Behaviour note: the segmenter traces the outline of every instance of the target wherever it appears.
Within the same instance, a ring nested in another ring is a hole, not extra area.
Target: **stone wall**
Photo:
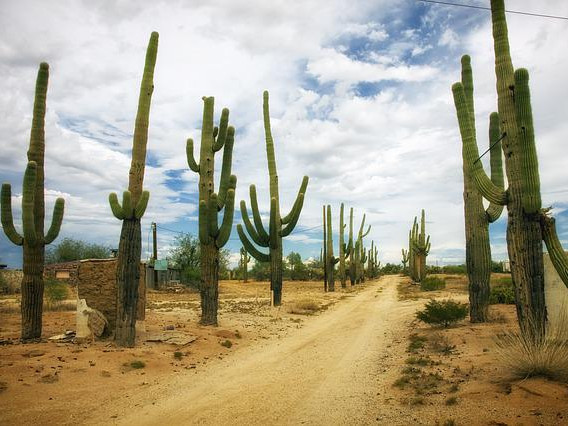
[[[49,278],[68,283],[71,285],[76,286],[78,285],[78,270],[80,261],[69,261],[71,262],[66,262],[51,264],[46,264],[44,267],[44,278]]]
[[[113,331],[116,324],[116,304],[117,292],[116,279],[117,259],[94,259],[92,260],[83,260],[79,262],[78,271],[78,295],[79,299],[86,299],[87,305],[102,312],[109,322],[109,329]],[[145,265],[141,263],[140,268],[140,278],[139,295],[137,313],[137,320],[145,320],[146,291],[145,290]]]
[[[561,280],[553,265],[547,252],[544,256],[545,284],[545,298],[549,323],[553,326],[558,324],[561,317],[562,311],[566,319],[568,319],[568,288]]]

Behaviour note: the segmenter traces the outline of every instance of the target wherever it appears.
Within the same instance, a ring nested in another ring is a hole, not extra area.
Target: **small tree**
[[[65,238],[55,246],[46,249],[45,262],[46,264],[66,262],[84,259],[100,259],[109,258],[111,254],[111,250],[110,247],[98,244],[85,242],[81,240],[70,238]]]
[[[436,301],[438,300],[430,300],[426,305],[424,310],[417,312],[416,318],[428,324],[441,325],[446,328],[455,323],[466,318],[468,311],[468,305],[450,300]]]
[[[174,265],[176,265],[181,271],[181,282],[192,287],[196,287],[199,285],[200,275],[200,271],[199,267],[200,263],[200,247],[199,240],[194,236],[190,234],[182,234],[175,237],[174,246],[168,253],[168,257]]]

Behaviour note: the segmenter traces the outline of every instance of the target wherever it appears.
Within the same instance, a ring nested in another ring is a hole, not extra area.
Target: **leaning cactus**
[[[463,83],[455,83],[452,87],[459,125],[467,161],[468,171],[483,197],[496,205],[506,205],[508,210],[507,243],[516,298],[517,315],[521,330],[528,337],[539,340],[543,337],[546,329],[546,309],[544,295],[544,271],[542,249],[542,240],[544,239],[555,267],[568,287],[568,258],[564,253],[554,231],[554,221],[546,216],[547,211],[541,208],[540,185],[528,82],[529,78],[527,69],[514,70],[510,55],[504,0],[491,0],[491,7],[497,83],[498,109],[507,177],[509,185],[506,191],[491,181],[477,160],[479,156],[477,146],[472,136],[474,128]]]
[[[244,282],[247,283],[248,281],[248,263],[251,259],[250,255],[247,252],[244,248],[240,248],[240,265],[242,269],[242,277]]]
[[[413,257],[413,266],[412,279],[417,282],[421,282],[426,276],[426,259],[430,249],[430,236],[425,236],[425,212],[422,208],[421,217],[420,231],[418,234],[418,227],[417,218],[415,218],[411,235],[411,242]]]
[[[129,173],[129,183],[128,190],[123,192],[123,201],[121,205],[115,192],[109,195],[109,201],[112,212],[117,219],[122,220],[122,226],[118,252],[117,277],[117,316],[115,334],[115,340],[119,346],[133,347],[135,342],[138,292],[140,276],[141,242],[141,219],[146,209],[149,198],[149,192],[143,190],[143,183],[146,158],[146,148],[148,137],[149,118],[151,99],[154,87],[153,78],[158,46],[158,33],[153,31],[147,48],[144,71],[141,85],[134,133],[131,165]]]
[[[231,175],[232,157],[235,129],[228,125],[229,119],[229,110],[225,108],[222,112],[219,127],[214,127],[214,97],[204,97],[203,121],[201,135],[200,158],[197,164],[193,152],[193,139],[187,139],[187,159],[190,169],[199,175],[199,228],[201,277],[200,284],[201,308],[201,316],[200,323],[204,325],[217,325],[219,260],[219,251],[227,242],[230,236],[233,222],[235,189],[237,180],[236,176]],[[214,188],[214,155],[223,147],[223,157],[221,175],[218,195]],[[222,224],[218,226],[218,213],[225,207]]]
[[[491,252],[489,238],[489,224],[498,219],[503,209],[502,205],[491,203],[486,211],[483,205],[482,197],[468,171],[466,144],[462,144],[464,187],[463,197],[464,201],[465,230],[466,242],[466,262],[469,285],[469,296],[470,318],[471,322],[486,322],[488,318],[488,311],[490,288],[491,260]],[[489,137],[490,151],[491,181],[498,187],[503,189],[504,183],[502,165],[499,125],[499,115],[493,112],[490,116]],[[465,136],[476,142],[472,71],[469,56],[465,55],[462,59],[462,82],[470,123],[469,131],[473,133]]]
[[[24,176],[22,191],[22,221],[23,235],[20,235],[14,227],[11,203],[11,187],[10,183],[3,183],[1,191],[1,218],[2,226],[7,237],[15,244],[23,247],[23,277],[21,285],[21,339],[26,340],[40,338],[42,330],[42,312],[44,283],[43,278],[45,247],[56,239],[60,231],[64,210],[64,201],[61,197],[56,200],[51,225],[48,232],[44,234],[45,203],[44,198],[44,168],[45,136],[44,127],[46,107],[46,100],[49,72],[49,67],[47,63],[41,63],[37,75],[30,142],[28,153],[28,162]]]
[[[270,188],[270,213],[269,232],[266,231],[262,222],[258,206],[255,185],[250,185],[250,196],[254,227],[250,221],[245,202],[241,200],[241,214],[246,228],[251,239],[260,246],[269,248],[269,255],[257,250],[245,234],[240,223],[237,227],[239,238],[248,252],[259,262],[271,262],[271,280],[272,300],[273,306],[281,305],[282,285],[282,238],[288,236],[293,230],[299,218],[303,204],[304,196],[308,183],[308,176],[304,177],[294,204],[289,214],[282,217],[280,211],[278,180],[274,150],[274,144],[270,127],[269,102],[269,95],[266,90],[263,95],[263,113]]]
[[[332,224],[331,213],[331,206],[327,204],[327,218],[324,222],[324,226],[326,227],[326,240],[324,241],[325,247],[326,258],[325,262],[326,270],[325,278],[326,276],[327,291],[331,292],[335,291],[335,281],[334,274],[335,264],[339,262],[339,258],[334,257],[333,252]],[[324,208],[325,211],[325,205]]]

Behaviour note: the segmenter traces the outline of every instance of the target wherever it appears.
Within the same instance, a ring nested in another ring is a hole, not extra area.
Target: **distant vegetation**
[[[85,259],[102,259],[111,257],[111,251],[110,247],[98,244],[85,242],[81,240],[70,238],[65,238],[57,244],[46,248],[45,259],[45,264],[59,263]]]

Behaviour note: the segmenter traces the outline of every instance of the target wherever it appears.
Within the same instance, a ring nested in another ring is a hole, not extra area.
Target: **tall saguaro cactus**
[[[492,202],[485,211],[482,200],[482,196],[468,171],[468,162],[466,144],[462,144],[464,187],[463,197],[464,205],[466,248],[466,262],[469,285],[470,322],[486,322],[488,318],[488,311],[490,288],[491,260],[491,252],[489,238],[489,224],[498,219],[502,212],[503,206]],[[494,112],[490,116],[489,136],[490,152],[491,180],[498,188],[504,189],[504,182],[502,166],[500,134],[498,113]],[[476,141],[472,70],[469,56],[465,55],[461,59],[462,67],[462,82],[470,123],[469,130],[473,134],[467,134],[466,138]]]
[[[193,139],[187,139],[187,159],[190,169],[199,175],[199,228],[201,280],[200,278],[201,316],[200,323],[204,325],[217,325],[219,260],[219,251],[227,242],[230,236],[233,222],[235,189],[237,178],[231,174],[233,144],[235,131],[234,127],[228,125],[229,119],[229,110],[225,108],[222,112],[219,127],[214,127],[214,97],[203,97],[204,104],[199,164],[195,160],[193,152]],[[214,155],[223,147],[223,156],[219,192],[215,194],[214,181]],[[218,226],[218,214],[224,207],[224,214],[222,224]]]
[[[339,262],[339,258],[334,257],[333,250],[332,223],[331,206],[327,204],[327,218],[324,224],[326,227],[326,239],[324,243],[326,247],[326,258],[325,262],[326,272],[327,291],[331,292],[335,292],[335,264]]]
[[[528,71],[522,68],[514,70],[510,55],[504,0],[491,0],[491,7],[495,60],[495,71],[497,79],[498,110],[507,177],[509,185],[507,191],[493,183],[477,160],[479,156],[474,134],[470,110],[464,86],[461,82],[455,83],[452,88],[462,140],[466,154],[468,171],[482,196],[494,204],[508,206],[507,244],[516,299],[517,316],[523,334],[538,340],[543,336],[546,328],[546,309],[544,295],[544,273],[542,249],[542,239],[546,243],[555,267],[568,287],[568,275],[563,273],[568,269],[568,260],[556,236],[553,220],[546,215],[547,211],[541,208],[540,185],[528,81]]]
[[[244,282],[247,283],[248,281],[248,263],[251,259],[250,255],[248,253],[244,248],[240,248],[240,262],[242,270],[242,277]]]
[[[11,202],[11,184],[3,183],[1,191],[1,220],[4,232],[11,242],[23,248],[23,277],[21,285],[21,340],[29,340],[41,337],[42,327],[42,311],[44,284],[43,278],[45,247],[57,238],[61,226],[64,210],[64,201],[61,197],[56,200],[51,225],[48,232],[44,234],[45,203],[44,198],[44,170],[45,136],[44,126],[45,120],[47,90],[49,75],[49,67],[47,63],[41,63],[37,75],[29,149],[27,154],[28,162],[24,176],[22,191],[22,220],[23,236],[18,233],[13,222]]]
[[[239,238],[248,252],[257,260],[261,262],[271,262],[271,278],[272,302],[275,307],[281,304],[282,290],[282,238],[287,236],[292,232],[296,225],[300,215],[309,178],[304,176],[297,196],[290,213],[282,217],[280,211],[278,178],[276,166],[274,147],[270,124],[269,105],[269,95],[266,90],[263,94],[263,113],[267,158],[269,174],[270,202],[270,217],[268,233],[264,228],[258,206],[255,185],[250,185],[250,196],[254,227],[250,221],[244,200],[241,203],[241,214],[246,228],[251,239],[258,245],[270,249],[268,254],[261,252],[249,241],[240,224],[237,227]]]
[[[409,261],[409,250],[407,250],[401,249],[402,258],[401,260],[403,267],[403,273],[406,273],[407,271],[407,265]]]
[[[369,224],[367,231],[363,233],[366,217],[364,213],[355,244],[352,244],[353,239],[352,234],[352,213],[350,216],[350,242],[351,246],[350,259],[350,274],[351,284],[358,284],[364,281],[364,272],[363,264],[365,263],[366,259],[363,242],[363,238],[368,235],[372,227]]]
[[[429,234],[426,238],[425,229],[425,212],[423,208],[421,212],[420,232],[418,232],[418,227],[417,218],[415,218],[411,234],[411,243],[413,259],[412,258],[413,271],[411,276],[414,281],[421,282],[426,276],[426,259],[429,253],[431,247]]]
[[[340,211],[339,240],[339,264],[338,273],[342,288],[346,288],[346,260],[349,256],[351,251],[352,237],[348,242],[348,244],[345,244],[344,237],[344,230],[347,225],[344,222],[344,204],[341,202]],[[352,214],[352,208],[351,211]]]
[[[129,175],[129,183],[128,190],[123,192],[122,206],[119,202],[116,193],[110,193],[109,198],[110,206],[115,217],[122,221],[122,226],[119,244],[116,280],[117,278],[117,314],[115,334],[115,341],[119,346],[133,347],[135,343],[135,330],[140,272],[141,246],[141,219],[146,209],[150,192],[143,190],[143,184],[146,156],[151,99],[154,87],[153,79],[158,47],[158,32],[152,32],[146,52],[145,65],[141,85],[133,139],[132,157]]]

